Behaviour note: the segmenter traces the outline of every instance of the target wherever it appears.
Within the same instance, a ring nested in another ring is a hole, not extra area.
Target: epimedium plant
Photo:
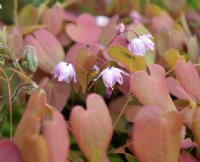
[[[88,13],[76,14],[70,10],[70,5],[77,10],[76,2],[57,3],[49,6],[47,1],[37,6],[30,4],[25,6],[19,13],[14,12],[14,26],[7,26],[2,22],[0,35],[1,91],[1,110],[0,128],[1,132],[0,149],[0,161],[9,162],[81,162],[85,161],[94,162],[123,161],[138,162],[199,162],[200,135],[199,130],[200,117],[199,102],[200,93],[199,62],[199,28],[193,28],[199,14],[195,12],[195,16],[184,10],[185,3],[178,2],[179,8],[175,10],[169,1],[165,1],[168,12],[153,4],[145,4],[143,16],[135,10],[131,12],[124,1],[125,10],[115,2],[109,1],[104,1],[102,9],[109,9],[108,14],[112,11],[121,11],[120,20],[118,14],[112,17],[100,16],[94,16]],[[3,135],[8,124],[10,140]],[[20,113],[18,120],[14,122],[15,112]],[[172,16],[181,18],[179,24]],[[186,17],[194,18],[192,24]],[[127,12],[131,13],[129,17],[123,15]],[[17,9],[17,1],[14,2],[15,9]],[[138,6],[134,2],[132,6]]]

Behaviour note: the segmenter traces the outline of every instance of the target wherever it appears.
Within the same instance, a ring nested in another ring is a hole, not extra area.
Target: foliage
[[[200,140],[200,67],[200,30],[199,26],[200,14],[200,6],[196,0],[177,0],[175,5],[173,0],[103,0],[99,1],[91,0],[72,0],[18,1],[11,2],[2,2],[0,29],[0,131],[1,138],[0,143],[0,161],[5,162],[121,162],[196,162],[200,160],[199,154]]]

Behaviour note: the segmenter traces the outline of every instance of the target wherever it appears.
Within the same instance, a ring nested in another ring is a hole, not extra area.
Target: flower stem
[[[120,113],[115,122],[113,126],[113,131],[116,126],[121,117],[125,111],[129,102],[131,99],[132,95],[130,95],[127,100]]]

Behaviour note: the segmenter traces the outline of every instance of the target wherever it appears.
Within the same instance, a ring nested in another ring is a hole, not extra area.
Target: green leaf
[[[109,56],[117,61],[118,63],[123,64],[126,69],[132,72],[136,72],[137,71],[142,70],[146,71],[146,65],[145,58],[141,56],[137,56],[129,52],[129,51],[126,47],[120,46],[113,46],[109,48],[108,51]]]
[[[129,162],[139,162],[136,157],[128,153],[125,153],[125,156],[128,161]]]

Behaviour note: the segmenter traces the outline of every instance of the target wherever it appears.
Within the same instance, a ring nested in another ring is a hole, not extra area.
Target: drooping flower
[[[125,25],[121,22],[117,24],[116,29],[116,33],[119,34],[123,33],[125,30]]]
[[[109,99],[112,94],[113,86],[117,83],[119,83],[121,86],[123,83],[123,79],[121,74],[128,75],[130,74],[128,74],[122,70],[114,67],[112,66],[113,67],[108,67],[101,72],[99,76],[95,79],[93,80],[95,81],[102,76],[103,81],[105,86],[106,86],[106,94]]]
[[[128,46],[128,48],[130,52],[139,56],[144,56],[147,51],[150,50],[154,50],[154,43],[151,39],[153,38],[151,34],[145,34],[145,35],[137,37],[131,40]]]
[[[70,63],[65,62],[61,61],[63,62],[58,63],[55,67],[53,71],[54,77],[54,78],[58,78],[58,81],[66,81],[68,84],[73,78],[75,84],[77,82],[76,79],[76,75],[73,65]]]

